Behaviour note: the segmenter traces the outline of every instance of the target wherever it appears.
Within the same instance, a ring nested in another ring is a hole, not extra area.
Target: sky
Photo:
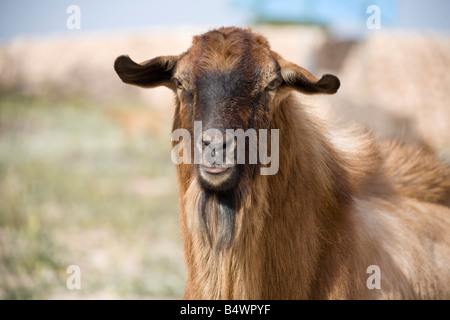
[[[375,4],[380,7],[382,28],[402,28],[422,30],[437,30],[450,33],[450,1],[446,0],[279,0],[131,0],[122,1],[101,0],[0,0],[0,40],[7,41],[21,35],[46,35],[96,31],[110,31],[124,29],[140,29],[144,28],[182,26],[186,25],[205,26],[209,28],[232,25],[243,26],[250,25],[255,19],[263,17],[275,20],[310,20],[327,24],[334,32],[356,36],[365,30],[365,20],[369,16],[365,11],[368,5]],[[68,30],[66,23],[70,15],[66,11],[70,5],[77,5],[80,9],[80,30]]]
[[[122,1],[100,0],[0,0],[0,39],[10,39],[15,36],[33,34],[37,35],[76,32],[67,29],[66,22],[69,17],[65,10],[71,5],[78,5],[80,9],[81,25],[80,31],[103,31],[127,28],[147,28],[156,26],[196,25],[215,26],[226,24],[244,24],[247,20],[245,12],[232,6],[230,1],[224,0],[130,0]]]

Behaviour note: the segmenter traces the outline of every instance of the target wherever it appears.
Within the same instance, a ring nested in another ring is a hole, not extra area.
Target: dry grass
[[[130,136],[110,115],[113,110],[122,110],[121,106],[93,106],[91,101],[53,101],[43,98],[29,98],[18,96],[7,96],[0,99],[0,299],[87,298],[180,298],[184,284],[184,270],[178,223],[178,211],[174,169],[170,159],[169,122],[164,129],[168,134],[139,132]],[[70,291],[66,286],[66,268],[73,263],[81,268],[82,289]],[[152,109],[136,105],[141,112],[151,113]]]

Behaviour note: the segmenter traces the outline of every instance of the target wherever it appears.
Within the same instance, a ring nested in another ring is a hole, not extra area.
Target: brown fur
[[[252,97],[259,93],[258,89],[280,72],[284,80],[269,101],[262,99],[253,113],[245,110],[223,113],[220,119],[228,125],[254,122],[256,128],[266,127],[280,130],[280,165],[278,174],[270,176],[252,174],[255,170],[246,165],[239,182],[230,193],[235,205],[235,234],[229,247],[216,249],[212,244],[218,239],[221,225],[217,194],[213,194],[209,202],[203,203],[204,190],[198,179],[197,166],[185,164],[177,165],[181,214],[180,218],[187,272],[185,299],[450,299],[450,210],[444,204],[448,201],[450,189],[450,169],[424,148],[374,140],[370,134],[359,129],[347,132],[337,132],[314,117],[306,107],[298,103],[291,90],[299,90],[305,93],[334,93],[339,85],[338,80],[328,75],[318,79],[302,68],[284,60],[270,49],[266,39],[247,30],[223,28],[194,38],[192,47],[183,55],[164,59],[156,58],[140,66],[131,64],[129,58],[119,58],[115,68],[125,82],[148,87],[163,84],[176,91],[176,85],[168,79],[168,70],[187,87],[211,70],[231,70],[237,66],[246,80],[257,67],[261,76],[248,93]],[[182,128],[192,129],[192,118],[199,116],[197,90],[188,96],[189,89],[177,94],[173,129]],[[366,271],[370,265],[378,265],[381,271],[381,289],[367,289],[366,282],[369,276]],[[131,76],[130,69],[145,73],[157,71],[164,76],[154,80],[146,77],[141,80]],[[198,210],[204,203],[211,240],[206,239],[204,221]],[[240,97],[238,105],[246,105],[245,97]],[[212,109],[220,113],[224,109]]]

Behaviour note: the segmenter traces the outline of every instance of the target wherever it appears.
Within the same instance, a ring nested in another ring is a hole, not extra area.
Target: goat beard
[[[245,170],[242,175],[238,184],[232,189],[224,193],[217,193],[201,187],[200,195],[198,199],[197,208],[200,223],[204,240],[217,252],[230,249],[235,241],[238,217],[241,213],[241,209],[246,198],[250,196],[251,184],[257,170],[257,166],[250,166],[249,170]]]

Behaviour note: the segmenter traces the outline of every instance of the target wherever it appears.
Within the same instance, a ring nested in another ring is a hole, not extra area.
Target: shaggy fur
[[[228,128],[279,129],[280,145],[279,173],[267,177],[259,174],[260,165],[243,165],[236,170],[228,185],[213,187],[199,175],[200,166],[191,164],[179,164],[177,168],[184,253],[187,267],[185,299],[450,299],[450,210],[447,206],[450,196],[450,168],[442,163],[428,149],[418,146],[404,146],[396,142],[375,140],[369,133],[357,128],[338,132],[314,117],[297,99],[292,90],[308,94],[337,92],[339,81],[335,76],[326,75],[319,79],[270,50],[266,39],[249,31],[236,28],[221,28],[196,37],[191,48],[179,56],[158,57],[138,65],[123,55],[116,60],[115,69],[124,82],[145,87],[164,85],[176,92],[176,105],[173,129],[184,128],[193,132],[193,120],[202,120],[211,127]],[[368,278],[367,267],[378,265],[381,272],[381,289],[369,289],[366,284]]]

